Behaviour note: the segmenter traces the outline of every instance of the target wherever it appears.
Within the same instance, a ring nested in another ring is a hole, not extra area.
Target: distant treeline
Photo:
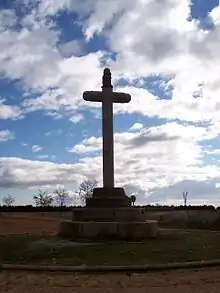
[[[147,205],[143,206],[145,209],[146,210],[152,210],[150,211],[156,210],[154,211],[161,210],[165,211],[176,210],[205,210],[214,211],[219,209],[220,207],[215,207],[211,205],[188,205],[186,206],[182,205],[178,206],[170,205],[172,206],[164,205]],[[140,205],[139,207],[141,207]]]
[[[59,212],[63,211],[64,212],[71,211],[73,207],[71,206],[65,206],[61,207],[53,206],[34,206],[30,205],[22,206],[8,206],[2,205],[4,206],[0,206],[0,212],[37,212]]]
[[[74,208],[81,208],[81,206],[73,207],[75,206],[65,206],[61,207],[55,206],[43,206],[45,207],[39,206],[34,206],[30,205],[22,206],[8,206],[2,205],[4,206],[0,206],[0,212],[62,212],[66,212],[70,211]],[[145,210],[150,211],[159,211],[164,210],[162,211],[181,210],[185,210],[186,208],[186,207],[182,205],[178,206],[170,205],[172,206],[164,205],[147,205],[143,206],[136,206],[131,208],[139,208],[137,207],[145,208]],[[187,210],[205,210],[214,211],[219,209],[220,207],[215,208],[214,206],[210,205],[191,205],[187,206]]]

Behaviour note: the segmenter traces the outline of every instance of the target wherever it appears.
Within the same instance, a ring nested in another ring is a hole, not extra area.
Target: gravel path
[[[14,293],[24,293],[28,292],[39,293],[45,292],[46,293],[68,293],[72,292],[77,293],[107,293],[111,292],[118,293],[141,293],[145,292],[158,293],[172,293],[176,292],[181,293],[220,293],[220,268],[205,269],[195,270],[186,270],[170,271],[157,273],[135,274],[130,276],[125,274],[91,275],[79,275],[68,273],[41,273],[19,272],[7,272],[5,271],[0,273],[0,292],[3,293],[7,292]]]

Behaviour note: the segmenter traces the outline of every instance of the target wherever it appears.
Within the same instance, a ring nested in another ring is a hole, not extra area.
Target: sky
[[[219,141],[220,123],[220,56],[219,52],[220,30],[220,9],[219,2],[215,0],[40,0],[8,0],[0,2],[0,205],[2,197],[12,194],[16,199],[16,204],[33,204],[33,195],[38,193],[39,189],[51,191],[60,186],[65,187],[74,199],[74,203],[78,205],[79,199],[74,196],[80,183],[88,179],[96,179],[102,187],[102,149],[101,104],[84,101],[82,97],[84,90],[101,90],[103,68],[107,67],[111,68],[114,91],[129,93],[131,97],[131,103],[114,105],[115,185],[124,187],[128,195],[135,194],[138,204],[183,204],[182,193],[188,190],[188,204],[220,204],[220,145]]]

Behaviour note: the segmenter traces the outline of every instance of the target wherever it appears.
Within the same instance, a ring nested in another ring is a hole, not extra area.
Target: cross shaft
[[[103,187],[114,187],[114,147],[113,124],[113,103],[127,103],[131,101],[131,96],[125,93],[113,92],[113,88],[111,82],[111,74],[110,69],[106,68],[104,69],[103,78],[102,91],[85,91],[83,94],[83,99],[87,101],[96,102],[102,102],[102,125],[103,147]]]

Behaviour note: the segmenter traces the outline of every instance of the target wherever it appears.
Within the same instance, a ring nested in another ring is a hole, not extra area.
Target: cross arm
[[[130,94],[117,92],[106,93],[101,91],[85,91],[83,94],[83,98],[85,101],[98,102],[103,102],[105,98],[106,99],[112,99],[110,100],[114,103],[126,103],[130,102],[131,98]]]
[[[113,99],[111,100],[115,103],[129,103],[131,99],[131,98],[130,94],[118,92],[114,92],[113,95]]]
[[[103,92],[99,91],[85,91],[83,94],[83,98],[85,101],[98,102],[103,102]]]

